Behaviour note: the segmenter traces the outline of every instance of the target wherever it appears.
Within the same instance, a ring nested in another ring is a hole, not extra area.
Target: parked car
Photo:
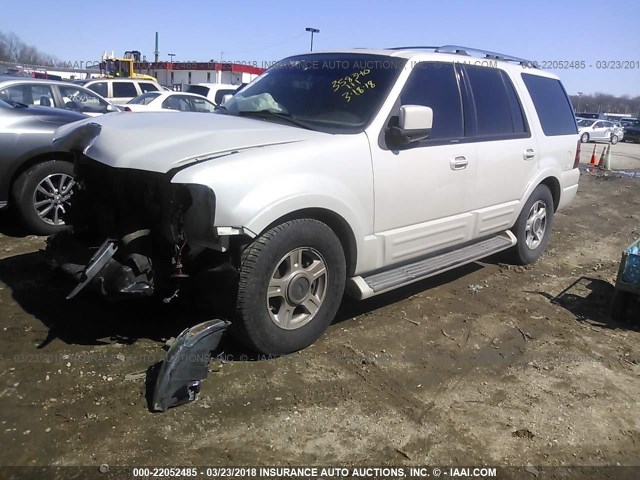
[[[73,167],[72,155],[61,151],[52,144],[53,133],[58,126],[88,118],[84,115],[62,109],[39,106],[31,106],[13,101],[9,103],[0,100],[0,210],[11,205],[16,209],[25,225],[31,232],[39,234],[51,234],[64,228],[67,210],[74,190]]]
[[[634,124],[634,123],[638,122],[638,119],[634,117],[624,117],[620,119],[620,123],[621,123],[623,127]]]
[[[133,99],[124,105],[124,111],[138,112],[147,111],[169,111],[192,112],[201,112],[210,113],[216,110],[216,106],[201,95],[187,93],[173,92],[147,92]]]
[[[624,140],[626,141],[635,143],[640,142],[640,121],[636,121],[636,122],[628,125],[624,127]]]
[[[540,258],[549,241],[555,212],[570,204],[578,190],[580,142],[571,103],[556,75],[530,67],[531,62],[510,56],[455,47],[435,49],[363,50],[298,55],[278,62],[211,115],[184,113],[178,118],[161,113],[107,116],[58,129],[55,136],[60,148],[78,154],[76,168],[82,186],[72,210],[73,234],[58,235],[51,241],[48,256],[80,280],[70,297],[89,285],[110,298],[160,295],[168,301],[190,286],[214,293],[216,275],[223,276],[234,300],[233,329],[240,340],[261,353],[282,354],[304,348],[316,340],[333,320],[345,290],[360,300],[389,291],[507,249],[515,263],[530,264]],[[490,60],[496,67],[474,66],[460,50]],[[65,249],[85,258],[89,265],[65,260]]]
[[[124,78],[94,78],[96,79],[80,80],[74,82],[87,88],[97,93],[105,98],[112,103],[117,105],[121,105],[125,104],[134,98],[144,93],[149,92],[164,91],[163,87],[156,82],[148,79]]]
[[[617,127],[611,122],[606,120],[602,120],[582,118],[576,118],[577,122],[581,141],[583,143],[594,141],[606,141],[615,145],[623,134],[622,127]]]
[[[91,116],[95,116],[118,111],[118,108],[113,105],[96,93],[82,86],[62,81],[15,77],[0,76],[0,100],[16,102],[31,106],[54,107],[73,111]]]
[[[233,94],[238,88],[242,88],[244,84],[242,85],[207,83],[200,83],[198,84],[191,84],[186,86],[184,90],[186,92],[201,95],[207,98],[217,106],[221,104],[223,99],[226,95]]]

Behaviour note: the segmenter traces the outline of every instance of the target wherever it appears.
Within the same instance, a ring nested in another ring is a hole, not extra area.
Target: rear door
[[[465,108],[469,110],[472,123],[470,135],[474,142],[477,161],[477,176],[472,194],[472,205],[474,217],[474,237],[481,237],[510,228],[515,223],[522,197],[529,183],[538,170],[539,158],[538,146],[524,115],[522,106],[513,84],[507,73],[499,68],[465,65],[462,70],[467,92],[465,99]]]

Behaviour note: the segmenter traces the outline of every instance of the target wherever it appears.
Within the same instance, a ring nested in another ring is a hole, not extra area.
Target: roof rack
[[[440,47],[430,46],[393,47],[388,50],[408,50],[425,49],[432,50],[436,53],[448,53],[492,59],[518,63],[524,66],[537,68],[536,62],[522,58],[495,52],[488,51],[476,48],[453,45],[438,46]]]

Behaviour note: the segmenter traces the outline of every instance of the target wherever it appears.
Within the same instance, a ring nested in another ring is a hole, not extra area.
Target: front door
[[[398,148],[388,144],[383,131],[379,138],[369,138],[372,143],[379,143],[372,147],[375,197],[375,234],[383,239],[384,251],[381,261],[385,266],[403,262],[468,241],[472,236],[472,217],[469,211],[469,200],[474,181],[476,166],[475,150],[473,144],[461,142],[464,135],[462,104],[457,74],[453,64],[434,62],[416,64],[400,95],[390,122],[395,122],[401,105],[422,105],[431,107],[433,111],[433,128],[429,138]]]

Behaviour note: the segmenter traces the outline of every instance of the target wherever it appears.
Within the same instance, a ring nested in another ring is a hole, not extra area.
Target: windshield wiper
[[[286,121],[302,128],[310,130],[315,130],[306,123],[293,118],[290,114],[279,113],[269,110],[260,110],[258,111],[239,111],[238,114],[240,116],[259,116],[263,118],[275,117]]]

